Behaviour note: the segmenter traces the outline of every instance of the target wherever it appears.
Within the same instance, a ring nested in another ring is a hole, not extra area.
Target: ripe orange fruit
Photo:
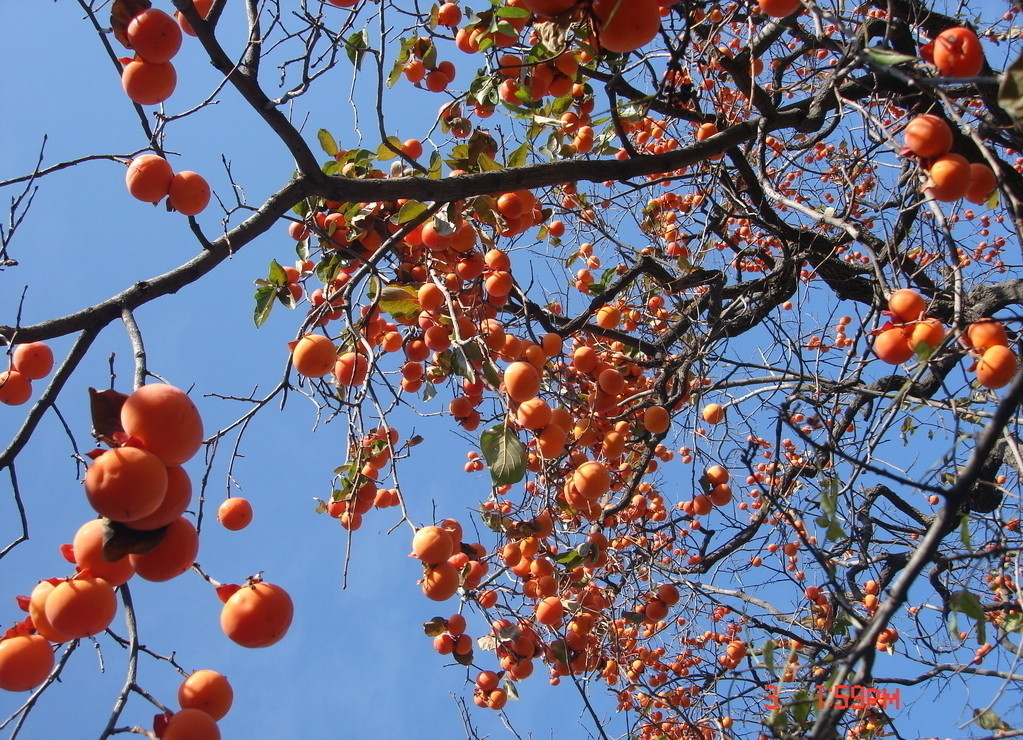
[[[723,506],[728,504],[732,498],[732,488],[727,484],[716,484],[707,495],[711,502],[715,506]]]
[[[904,131],[904,145],[919,157],[928,159],[941,156],[949,152],[953,143],[953,133],[949,124],[939,117],[932,114],[926,114],[916,117],[909,122]]]
[[[713,505],[710,499],[707,495],[701,493],[696,495],[692,501],[693,513],[696,515],[702,516],[710,513],[713,509]]]
[[[970,185],[964,197],[967,201],[977,205],[986,205],[991,196],[997,188],[997,179],[993,171],[986,163],[970,163]]]
[[[103,519],[94,519],[83,524],[75,534],[72,545],[75,562],[79,569],[85,571],[90,575],[102,578],[115,587],[127,582],[136,571],[127,555],[115,561],[106,560],[103,555],[103,540],[106,529]]]
[[[161,740],[221,740],[220,730],[213,717],[200,709],[192,708],[185,708],[174,714],[167,723],[161,736]]]
[[[668,613],[668,605],[656,597],[645,604],[645,615],[648,620],[656,622],[664,619]]]
[[[227,529],[233,531],[238,531],[245,528],[251,523],[253,516],[253,510],[251,504],[247,499],[235,496],[227,499],[219,506],[217,517],[219,522]]]
[[[950,153],[937,158],[932,165],[929,171],[929,184],[926,189],[937,201],[950,202],[963,198],[969,189],[971,173],[968,161],[962,155]]]
[[[598,361],[598,357],[596,351],[591,347],[586,345],[582,345],[577,347],[573,350],[572,357],[572,364],[575,369],[582,373],[588,373],[595,368]]]
[[[914,324],[909,335],[908,342],[909,346],[915,352],[917,349],[918,345],[924,344],[933,350],[940,344],[945,335],[945,329],[942,323],[936,318],[927,318]]]
[[[624,376],[615,368],[610,367],[601,371],[597,378],[597,384],[600,389],[610,396],[618,396],[624,390],[626,383]]]
[[[560,356],[563,352],[563,339],[559,334],[553,333],[546,333],[541,340],[541,346],[547,358],[552,358]]]
[[[18,345],[14,351],[12,359],[13,369],[20,373],[30,380],[42,379],[48,375],[52,369],[54,362],[52,350],[44,342],[32,342]]]
[[[45,615],[45,603],[48,596],[54,589],[56,584],[47,579],[38,583],[30,595],[29,610],[29,615],[37,632],[51,642],[58,643],[66,642],[74,638],[54,629]]]
[[[170,15],[158,9],[150,8],[135,15],[129,23],[126,32],[129,43],[139,57],[150,63],[166,63],[179,51],[182,41],[182,33],[178,24]]]
[[[565,449],[567,437],[567,433],[562,427],[555,423],[551,423],[542,429],[536,438],[537,445],[537,449],[544,458],[550,460],[559,457]]]
[[[516,410],[516,420],[523,429],[534,430],[540,430],[551,424],[552,411],[546,401],[537,397],[522,402]]]
[[[417,139],[408,139],[400,147],[403,153],[409,158],[414,160],[419,158],[423,153],[423,144]]]
[[[976,366],[977,380],[984,387],[991,389],[996,389],[1004,387],[1015,377],[1018,366],[1018,359],[1013,351],[1005,345],[993,345],[984,351]]]
[[[703,409],[701,415],[704,421],[709,424],[717,424],[722,422],[725,417],[725,408],[720,404],[712,403],[706,405]]]
[[[173,176],[168,195],[170,205],[176,210],[186,216],[194,216],[202,212],[210,202],[211,194],[210,188],[206,180],[200,174],[190,171],[181,171]]]
[[[670,417],[667,411],[663,406],[658,405],[654,405],[646,408],[643,415],[643,425],[645,430],[652,434],[661,434],[667,431],[670,426]]]
[[[523,204],[522,200],[517,193],[512,192],[502,194],[497,198],[496,205],[497,209],[502,216],[507,219],[517,219],[523,214]]]
[[[49,641],[39,633],[29,635],[17,635],[0,640],[0,689],[8,691],[28,691],[34,689],[45,681],[54,665],[53,651]]]
[[[893,292],[888,301],[888,310],[893,314],[895,319],[901,322],[909,322],[918,320],[927,308],[924,298],[916,291],[911,289],[900,289]]]
[[[169,525],[185,512],[191,500],[192,492],[192,487],[190,479],[186,471],[180,465],[173,465],[166,468],[168,480],[167,491],[163,501],[157,509],[150,515],[131,521],[130,528],[137,530],[153,530]]]
[[[609,305],[604,305],[599,308],[594,319],[595,323],[602,328],[611,329],[617,327],[621,320],[621,313],[616,307]]]
[[[164,383],[153,383],[141,387],[129,395],[121,409],[120,418],[123,430],[130,436],[139,438],[144,444],[146,449],[156,455],[169,465],[183,464],[197,452],[202,443],[203,428],[201,417],[188,395],[179,389]]]
[[[510,272],[504,271],[494,271],[485,278],[484,287],[487,293],[492,297],[499,298],[509,295],[514,285],[514,281]]]
[[[221,615],[221,628],[230,639],[244,647],[254,648],[271,646],[284,637],[293,619],[294,608],[292,600],[286,591],[279,586],[264,582],[259,582],[239,588],[223,605]]]
[[[564,615],[564,606],[560,598],[556,596],[549,596],[538,601],[535,611],[536,617],[536,621],[541,624],[552,626],[558,625],[561,621]]]
[[[680,595],[678,589],[672,584],[662,584],[657,590],[657,597],[669,607],[677,604],[680,599]]]
[[[718,133],[719,133],[718,127],[713,122],[709,122],[700,125],[697,129],[695,137],[698,142],[703,141]]]
[[[984,59],[983,51],[978,37],[972,30],[962,27],[953,27],[943,31],[935,38],[933,54],[934,63],[941,75],[948,77],[973,77],[978,75],[983,67]]]
[[[566,12],[575,6],[577,0],[523,0],[523,4],[528,10],[536,15],[546,17],[551,17],[559,15]]]
[[[593,0],[592,10],[599,22],[598,41],[603,49],[618,53],[625,53],[637,50],[653,40],[661,28],[661,18],[657,0]]]
[[[800,0],[758,0],[758,5],[761,11],[769,16],[779,18],[786,17],[799,10],[802,6]]]
[[[433,313],[442,307],[445,302],[445,297],[444,293],[436,283],[430,282],[426,282],[417,290],[417,299],[422,310]]]
[[[127,522],[147,516],[155,512],[164,500],[168,485],[167,469],[162,460],[150,452],[134,447],[124,447],[106,451],[95,460],[87,470],[84,483],[85,491],[90,504],[101,516],[120,522]]]
[[[598,461],[586,461],[577,467],[572,475],[571,482],[578,494],[585,499],[592,501],[598,499],[606,493],[610,487],[611,481],[610,474],[606,466]]]
[[[510,364],[504,372],[504,385],[509,397],[514,401],[521,403],[537,396],[541,383],[540,375],[535,366],[530,363],[522,361],[517,361]]]
[[[213,4],[214,0],[193,0],[193,5],[197,13],[204,19],[208,17]],[[191,25],[179,11],[175,11],[175,16],[180,27],[183,32],[192,36],[197,36]]]
[[[908,361],[914,355],[914,350],[910,347],[907,333],[900,327],[894,327],[880,333],[875,337],[873,348],[876,355],[884,362],[895,365]]]
[[[157,63],[152,63],[139,59],[127,62],[122,71],[122,88],[130,100],[141,105],[157,105],[170,97],[176,86],[176,71],[171,62]]]
[[[427,566],[422,585],[423,592],[426,597],[435,601],[444,601],[454,596],[459,586],[459,574],[457,568],[445,561],[434,565]]]
[[[135,198],[144,202],[157,203],[165,197],[169,192],[174,175],[172,168],[168,161],[162,157],[154,154],[143,154],[133,159],[129,165],[126,174],[126,183],[129,193]]]
[[[21,405],[28,401],[32,392],[31,381],[19,372],[12,370],[0,372],[0,402],[9,405]]]
[[[715,485],[725,484],[729,481],[730,475],[727,469],[720,465],[711,465],[706,469],[705,474],[709,482]]]
[[[972,323],[968,326],[964,335],[964,339],[967,346],[981,351],[996,345],[1008,346],[1008,337],[1003,324],[996,319],[986,318]]]
[[[61,582],[45,597],[45,615],[54,630],[66,635],[71,639],[89,637],[105,630],[110,624],[116,614],[117,603],[113,586],[103,579],[90,576],[82,576]]]
[[[179,517],[168,526],[164,537],[154,549],[144,554],[130,554],[129,558],[138,576],[151,582],[163,582],[179,576],[190,569],[196,558],[199,546],[196,529],[189,520],[183,517]]]
[[[507,704],[508,696],[506,689],[497,689],[490,692],[487,698],[486,703],[487,707],[496,711],[502,709]]]
[[[414,556],[429,565],[440,563],[445,561],[455,553],[455,545],[452,538],[446,530],[437,526],[426,526],[417,530],[413,539],[412,548]]]
[[[365,382],[368,372],[368,362],[365,356],[355,352],[345,352],[338,357],[334,367],[334,373],[339,383],[346,386],[360,386]]]
[[[233,704],[233,689],[225,676],[217,671],[206,669],[201,669],[191,674],[180,684],[177,695],[179,706],[183,709],[195,709],[202,710],[215,720],[220,720],[227,714]]]

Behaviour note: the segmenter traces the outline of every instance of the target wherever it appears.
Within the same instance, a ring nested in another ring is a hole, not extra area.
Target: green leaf
[[[477,158],[477,162],[481,171],[485,172],[492,171],[496,171],[504,169],[504,166],[498,163],[485,153],[481,153]]]
[[[907,55],[891,50],[878,47],[868,47],[865,50],[870,61],[874,64],[887,67],[903,63],[916,61],[917,57]]]
[[[949,610],[969,616],[975,623],[976,627],[978,644],[983,644],[986,640],[986,616],[982,605],[977,597],[971,592],[965,589],[953,593],[949,599]],[[951,618],[949,624],[951,629],[953,625]]]
[[[583,560],[583,557],[577,550],[573,549],[557,554],[554,558],[555,561],[569,569],[574,568],[580,564]]]
[[[423,383],[422,392],[422,398],[424,402],[430,402],[437,394],[436,385],[432,382],[427,381]]]
[[[511,6],[509,5],[502,5],[495,10],[495,15],[501,18],[528,18],[532,15],[531,11],[525,8]]]
[[[258,286],[255,295],[255,307],[253,315],[254,322],[257,328],[261,327],[265,322],[269,316],[274,304],[276,289],[271,286]]]
[[[446,631],[447,627],[447,620],[442,617],[435,617],[430,620],[423,623],[424,634],[429,637],[435,637]]]
[[[570,660],[568,649],[563,639],[557,639],[552,641],[549,646],[556,661],[567,664]],[[627,612],[625,615],[627,619]]]
[[[287,276],[282,266],[274,259],[270,262],[268,271],[267,282],[276,287],[282,287],[287,285]]]
[[[802,688],[795,692],[791,707],[794,720],[799,724],[803,724],[807,722],[809,716],[814,703],[813,699],[807,691]]]
[[[527,456],[525,447],[516,434],[507,424],[499,424],[481,433],[481,449],[489,467],[494,485],[509,485],[521,481],[525,475]]]
[[[336,141],[329,131],[321,128],[317,133],[318,140],[321,147],[327,155],[332,157],[336,155],[340,150]]]
[[[511,520],[507,517],[486,509],[485,510],[481,505],[478,512],[482,522],[493,531],[500,533],[506,532]]]
[[[1009,731],[1013,729],[1001,719],[999,715],[990,709],[986,710],[973,709],[974,717],[972,721],[977,723],[983,729],[991,731]]]
[[[998,105],[1009,114],[1018,130],[1023,130],[1023,54],[1006,69],[998,90]]]
[[[496,365],[491,360],[485,360],[482,367],[484,376],[488,383],[494,388],[498,388],[500,385],[502,377]]]
[[[455,346],[450,350],[449,358],[450,372],[460,377],[464,378],[471,383],[475,382],[476,376],[462,348],[463,347]]]
[[[780,732],[787,730],[790,724],[787,707],[783,707],[782,709],[772,712],[769,716],[768,723],[771,727]]]
[[[775,673],[774,652],[775,648],[775,644],[773,640],[767,640],[764,644],[761,653],[764,665],[770,673]]]
[[[350,60],[355,66],[357,70],[361,69],[361,63],[366,51],[369,49],[368,35],[365,29],[351,34],[346,40],[346,52]]]
[[[436,69],[437,65],[437,49],[435,44],[431,41],[429,41],[422,56],[423,63],[428,70]]]
[[[164,527],[154,530],[134,530],[124,524],[103,518],[102,556],[110,562],[120,559],[130,554],[142,555],[152,551],[165,538],[168,527]]]
[[[275,294],[278,301],[283,305],[290,310],[292,310],[296,307],[297,303],[294,296],[288,288],[284,286],[277,288]]]
[[[381,143],[376,150],[376,159],[379,161],[387,161],[398,156],[392,148],[388,147],[386,143]],[[401,150],[402,142],[395,136],[388,136],[386,140],[394,149]]]
[[[506,691],[508,700],[511,701],[517,701],[520,699],[516,684],[512,681],[506,680],[504,683],[504,687]]]
[[[399,224],[403,224],[413,220],[428,210],[428,206],[418,201],[410,201],[403,204],[398,213],[396,219]]]
[[[429,175],[428,173],[429,179],[440,179],[442,174],[442,169],[443,161],[439,152],[435,150],[430,153]]]
[[[960,527],[960,538],[962,543],[966,549],[972,552],[972,540],[969,528],[969,518],[968,514],[963,514],[961,518]]]
[[[335,277],[342,264],[342,260],[338,254],[328,254],[322,258],[315,268],[317,279],[321,281],[324,285],[329,284]]]
[[[528,154],[530,149],[529,142],[525,141],[519,146],[509,155],[508,162],[508,167],[520,167],[525,165],[527,160]]]
[[[406,318],[416,316],[420,313],[421,309],[416,296],[417,292],[412,286],[393,285],[387,285],[381,291],[378,305],[380,310],[397,318]]]
[[[1002,627],[1007,632],[1019,632],[1023,631],[1023,613],[1017,612],[1005,615]]]
[[[388,75],[386,82],[388,87],[392,87],[397,81],[400,76],[405,65],[409,59],[412,44],[415,43],[415,37],[403,38],[393,65]]]

